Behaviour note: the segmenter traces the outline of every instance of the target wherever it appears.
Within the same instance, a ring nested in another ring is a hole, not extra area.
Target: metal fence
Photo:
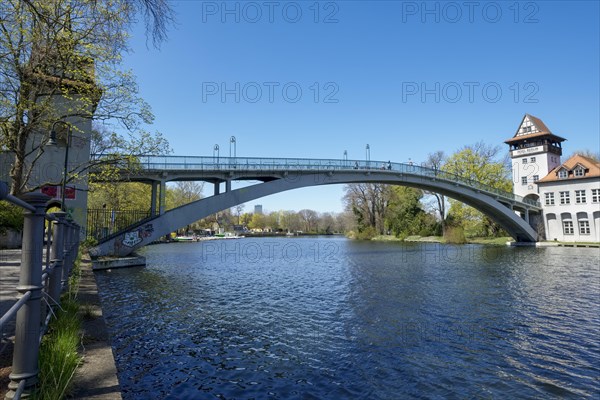
[[[95,239],[101,241],[115,234],[127,229],[140,222],[152,217],[150,210],[119,210],[97,209],[88,209],[87,216],[86,238]]]
[[[9,390],[6,399],[19,399],[24,394],[31,394],[38,380],[38,359],[41,340],[56,309],[60,307],[60,293],[68,287],[68,280],[79,250],[79,237],[80,227],[69,219],[64,211],[46,214],[46,204],[50,198],[40,193],[29,193],[18,198],[9,194],[6,182],[0,182],[0,201],[7,201],[24,209],[24,220],[19,281],[17,288],[17,302],[0,318],[0,331],[16,316],[16,321],[12,370],[10,376]],[[49,222],[47,231],[45,232],[45,220]],[[47,254],[44,260],[44,248]]]

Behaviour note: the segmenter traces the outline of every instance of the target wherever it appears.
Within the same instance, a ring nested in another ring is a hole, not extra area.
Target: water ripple
[[[145,249],[149,267],[101,273],[97,276],[106,319],[109,326],[124,398],[185,399],[206,398],[340,399],[455,398],[598,398],[600,369],[600,275],[597,250],[561,248],[534,249],[490,248],[480,246],[408,245],[393,243],[367,243],[327,239],[240,240],[230,247],[208,247],[200,243],[160,245]],[[264,249],[258,261],[253,250]],[[283,248],[296,250],[292,258]]]

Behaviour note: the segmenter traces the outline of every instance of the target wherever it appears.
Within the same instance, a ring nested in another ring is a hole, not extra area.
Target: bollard
[[[24,221],[21,268],[19,282],[17,289],[21,298],[28,291],[32,294],[17,314],[12,371],[10,375],[9,391],[6,395],[5,399],[13,399],[20,382],[25,379],[25,387],[23,398],[28,397],[37,382],[42,289],[42,269],[45,211],[45,205],[49,197],[38,193],[32,193],[23,195],[22,199],[34,207],[36,211],[24,213]]]
[[[54,263],[54,268],[51,272],[49,279],[49,289],[48,293],[49,297],[49,301],[53,308],[57,308],[60,304],[60,295],[62,288],[62,274],[64,258],[64,239],[65,225],[64,220],[67,214],[63,212],[55,212],[54,214],[57,220],[53,222],[53,235],[54,239],[52,243],[52,258],[51,262]]]

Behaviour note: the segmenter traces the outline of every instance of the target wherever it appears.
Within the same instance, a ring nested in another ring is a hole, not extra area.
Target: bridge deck
[[[189,180],[202,180],[214,182],[229,180],[267,180],[283,178],[295,173],[336,172],[368,173],[371,171],[384,172],[392,174],[406,174],[447,181],[478,190],[494,197],[500,202],[537,212],[541,211],[541,204],[537,201],[514,194],[471,179],[444,171],[410,163],[399,163],[386,161],[333,159],[278,158],[183,156],[137,156],[134,161],[116,163],[124,171],[121,175],[121,179],[128,181]],[[109,155],[92,155],[93,160],[109,159]]]

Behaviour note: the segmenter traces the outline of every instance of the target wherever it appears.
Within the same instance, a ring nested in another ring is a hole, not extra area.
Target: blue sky
[[[326,1],[221,2],[173,1],[177,22],[160,50],[147,47],[142,25],[133,32],[131,52],[124,63],[136,73],[142,96],[150,103],[157,119],[151,129],[164,133],[176,155],[212,155],[213,144],[219,144],[223,157],[229,154],[229,136],[237,136],[237,156],[340,158],[346,149],[350,158],[364,159],[366,143],[370,144],[372,160],[423,161],[429,153],[440,149],[449,154],[464,145],[481,141],[506,147],[502,142],[513,135],[525,112],[541,118],[553,132],[569,139],[564,145],[567,154],[577,149],[600,149],[599,52],[599,1],[476,2]],[[342,186],[302,189],[265,198],[247,205],[248,212],[258,203],[268,210],[311,208],[320,211],[342,211]]]

